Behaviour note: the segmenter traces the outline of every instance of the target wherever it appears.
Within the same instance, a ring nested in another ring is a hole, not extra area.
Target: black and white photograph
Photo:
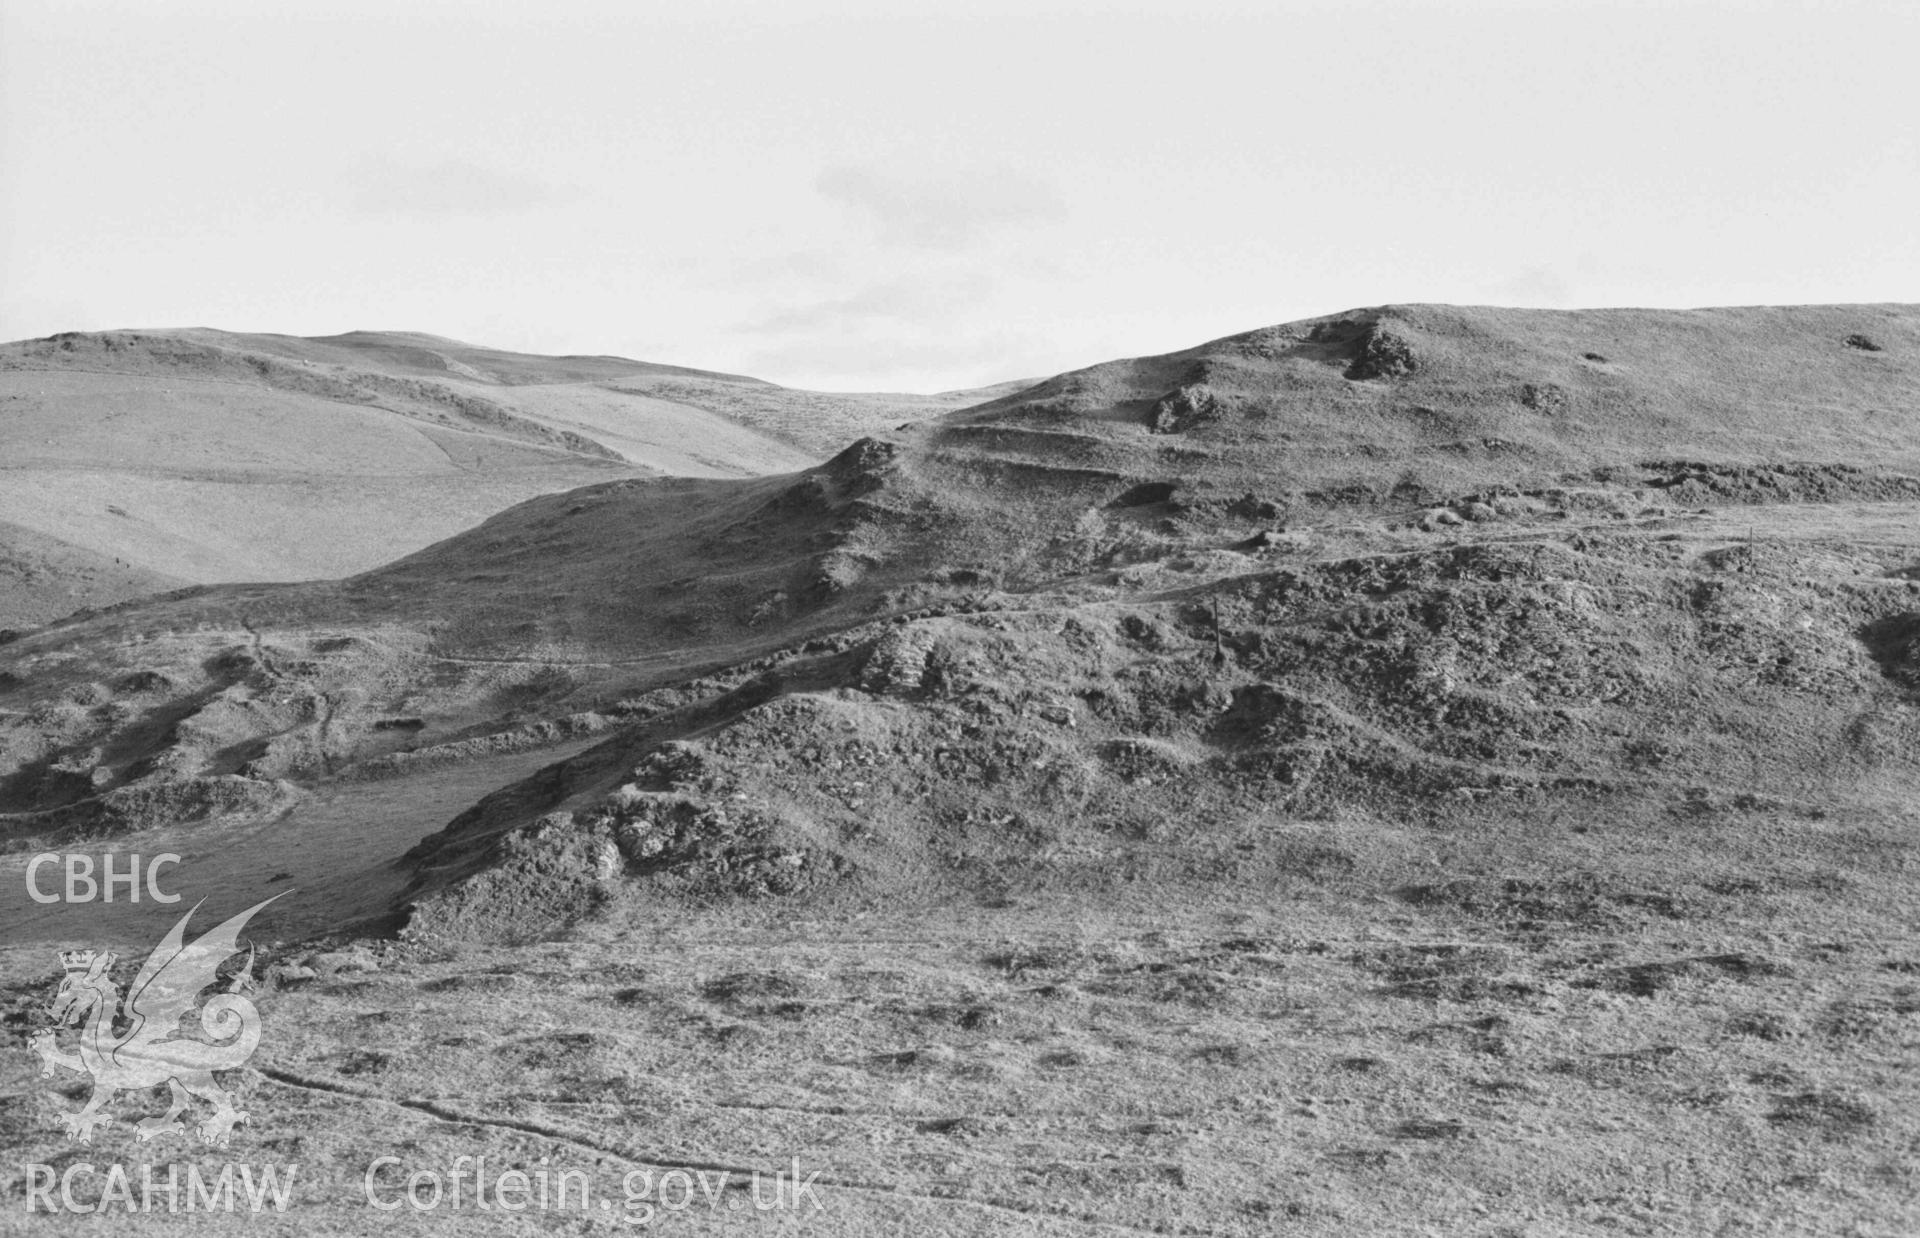
[[[1920,7],[1909,0],[658,0],[0,0],[0,1236],[818,1235],[822,1238],[1911,1238],[1920,1232]]]

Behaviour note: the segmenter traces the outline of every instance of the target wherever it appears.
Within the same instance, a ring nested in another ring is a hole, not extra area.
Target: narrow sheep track
[[[696,1173],[723,1173],[730,1189],[738,1190],[762,1171],[754,1167],[710,1161],[679,1159],[611,1144],[574,1130],[545,1123],[468,1112],[438,1099],[385,1097],[337,1082],[270,1067],[255,1067],[266,1079],[292,1089],[352,1098],[363,1102],[406,1109],[449,1124],[534,1135],[608,1157],[633,1167]],[[1106,1220],[1082,1214],[1049,1212],[1009,1202],[919,1191],[896,1184],[868,1182],[822,1175],[812,1179],[822,1187],[881,1198],[910,1199],[943,1206],[975,1209],[991,1214],[1019,1218],[1022,1225],[1073,1226],[1073,1232],[1205,1236],[1213,1231],[1184,1227],[1173,1230],[1151,1228]]]

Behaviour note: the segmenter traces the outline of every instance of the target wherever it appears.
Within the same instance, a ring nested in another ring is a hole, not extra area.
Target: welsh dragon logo
[[[57,1028],[80,1025],[77,1053],[60,1050],[54,1030],[41,1029],[29,1041],[42,1060],[42,1076],[52,1076],[55,1067],[92,1075],[93,1094],[80,1112],[63,1115],[69,1139],[90,1145],[94,1128],[113,1120],[99,1110],[120,1091],[144,1091],[166,1082],[172,1092],[168,1113],[136,1122],[136,1134],[142,1142],[167,1134],[186,1134],[179,1118],[195,1097],[213,1106],[213,1113],[195,1128],[202,1142],[226,1147],[234,1124],[247,1121],[249,1115],[235,1108],[233,1095],[217,1083],[213,1072],[241,1067],[253,1053],[261,1036],[258,1010],[241,991],[251,985],[252,952],[226,988],[199,1007],[199,1022],[208,1040],[180,1035],[180,1021],[194,1010],[200,992],[216,982],[218,966],[238,951],[238,938],[248,921],[273,898],[232,917],[189,944],[183,943],[185,928],[199,904],[182,916],[146,960],[132,982],[123,1006],[109,972],[118,955],[89,950],[60,953],[65,975],[48,1010]],[[126,1030],[114,1031],[116,1009]]]

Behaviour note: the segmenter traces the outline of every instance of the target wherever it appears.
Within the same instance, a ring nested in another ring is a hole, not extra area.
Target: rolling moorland
[[[68,570],[131,566],[101,607],[15,633],[0,649],[0,979],[13,1046],[0,1059],[8,1163],[298,1161],[302,1182],[286,1215],[116,1218],[116,1229],[360,1233],[370,1221],[360,1178],[373,1157],[579,1167],[616,1198],[625,1173],[731,1175],[715,1196],[668,1218],[682,1232],[728,1232],[753,1220],[743,1182],[798,1159],[824,1206],[784,1220],[825,1233],[1907,1234],[1920,1227],[1920,943],[1914,882],[1920,710],[1920,306],[1548,311],[1410,305],[1355,310],[927,404],[778,394],[740,378],[491,353],[413,338],[172,337],[123,364],[149,384],[174,347],[382,375],[398,412],[328,397],[330,411],[561,462],[519,496],[498,484],[404,552],[266,585],[130,538],[97,515],[0,518],[75,547]],[[224,1151],[108,1125],[83,1149],[60,1135],[85,1081],[42,1077],[24,1036],[42,1026],[58,948],[114,948],[131,971],[179,908],[34,905],[23,896],[25,857],[49,849],[181,854],[177,880],[213,920],[286,890],[255,924],[262,1045],[236,1081],[252,1120]],[[201,459],[192,434],[303,394],[279,377],[208,404],[99,423],[95,459],[135,432]],[[395,1233],[624,1230],[619,1209],[573,1215],[376,1214]],[[428,381],[506,411],[477,431],[439,397],[396,394]],[[349,437],[332,431],[259,466],[299,474]],[[53,393],[59,340],[8,346]],[[282,554],[273,526],[240,524],[232,556]],[[736,436],[688,467],[710,424]],[[25,412],[59,424],[53,394]]]
[[[608,357],[539,357],[476,347],[434,336],[366,331],[321,339],[178,329],[62,335],[0,347],[0,629],[29,627],[87,608],[199,583],[329,578],[365,570],[445,538],[527,498],[615,478],[662,475],[736,477],[789,472],[819,462],[862,433],[985,399],[991,392],[923,396],[839,395],[788,389],[754,379]]]

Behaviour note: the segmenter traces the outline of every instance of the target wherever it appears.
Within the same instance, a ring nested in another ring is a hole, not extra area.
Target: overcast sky
[[[0,339],[116,327],[203,326],[300,334],[412,329],[523,351],[614,353],[831,389],[936,390],[1053,372],[1359,305],[1410,300],[1565,307],[1920,300],[1920,2],[1614,2],[1065,3],[700,3],[0,0]]]

